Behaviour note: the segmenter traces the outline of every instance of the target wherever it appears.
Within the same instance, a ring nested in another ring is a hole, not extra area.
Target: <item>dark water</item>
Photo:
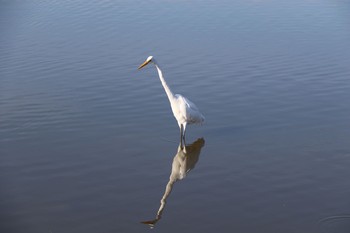
[[[154,232],[282,232],[287,233],[350,232],[350,162],[350,4],[346,1],[276,1],[210,1],[106,1],[0,1],[0,232],[67,232],[150,232],[150,227],[139,222],[152,223]],[[136,69],[150,54],[156,57],[171,88],[192,100],[206,117],[205,126],[188,128],[186,151],[178,150],[179,130],[154,68]]]

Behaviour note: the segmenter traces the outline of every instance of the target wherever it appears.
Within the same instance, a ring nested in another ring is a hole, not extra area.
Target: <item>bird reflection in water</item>
[[[160,201],[160,206],[158,211],[154,220],[146,221],[140,223],[146,224],[153,228],[157,222],[161,219],[163,211],[165,207],[167,199],[169,196],[173,188],[173,186],[176,181],[184,179],[189,171],[191,171],[195,166],[199,159],[200,153],[203,146],[205,142],[203,138],[196,139],[196,141],[189,145],[183,146],[181,141],[178,147],[177,154],[173,157],[172,168],[168,183],[167,183],[165,191],[161,200]]]

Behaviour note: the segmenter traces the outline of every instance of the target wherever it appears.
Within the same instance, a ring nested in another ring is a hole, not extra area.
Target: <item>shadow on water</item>
[[[205,142],[204,138],[200,138],[191,144],[187,145],[184,148],[180,142],[177,152],[173,159],[171,173],[162,198],[160,201],[160,206],[155,219],[141,222],[141,223],[146,224],[152,228],[154,227],[157,222],[161,219],[167,200],[171,192],[176,181],[184,179],[189,172],[194,168],[199,159],[202,147],[204,146]]]

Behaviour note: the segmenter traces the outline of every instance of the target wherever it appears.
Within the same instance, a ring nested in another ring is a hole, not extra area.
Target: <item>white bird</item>
[[[203,123],[205,118],[200,112],[196,105],[183,96],[178,94],[173,95],[173,93],[167,84],[163,76],[162,72],[153,56],[150,56],[137,68],[140,69],[150,63],[153,63],[157,69],[160,80],[169,100],[173,114],[177,121],[178,125],[180,129],[180,141],[182,146],[182,140],[185,144],[185,136],[186,128],[188,124],[199,124]]]

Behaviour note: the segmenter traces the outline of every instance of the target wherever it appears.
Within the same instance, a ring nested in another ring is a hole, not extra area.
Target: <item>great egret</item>
[[[185,144],[185,136],[186,128],[188,124],[202,124],[205,118],[200,112],[196,105],[183,96],[178,94],[174,95],[164,79],[162,72],[153,56],[150,56],[137,68],[140,69],[150,63],[153,63],[157,69],[160,80],[169,100],[172,110],[173,114],[177,121],[178,125],[180,129],[180,141],[182,146],[182,140]]]

